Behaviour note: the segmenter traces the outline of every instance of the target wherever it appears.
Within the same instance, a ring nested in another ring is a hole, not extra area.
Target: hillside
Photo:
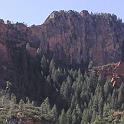
[[[12,24],[9,20],[5,24],[3,20],[0,20],[0,84],[0,88],[2,92],[2,96],[10,100],[10,105],[1,103],[3,109],[5,104],[5,110],[0,112],[5,112],[4,114],[8,113],[8,107],[11,111],[12,106],[11,101],[14,100],[10,97],[14,94],[15,98],[14,107],[15,105],[17,110],[16,114],[20,111],[19,104],[20,100],[23,101],[23,107],[30,103],[31,107],[31,113],[33,110],[33,118],[35,114],[40,122],[45,120],[44,124],[67,124],[86,124],[90,123],[97,124],[97,120],[100,124],[117,122],[115,123],[120,123],[123,121],[124,97],[123,89],[124,85],[123,69],[124,55],[124,23],[115,15],[108,14],[104,13],[98,14],[89,13],[88,11],[84,10],[80,12],[71,11],[53,11],[42,25],[33,25],[29,27],[22,23]],[[57,108],[53,111],[57,111],[54,116],[51,113],[53,106]],[[113,113],[120,113],[118,118],[113,117]],[[0,118],[4,123],[6,117]],[[43,112],[40,107],[40,105],[43,105]],[[9,117],[13,117],[12,112]],[[46,103],[42,102],[47,99]],[[25,114],[28,110],[27,106]],[[121,64],[117,63],[120,61]]]

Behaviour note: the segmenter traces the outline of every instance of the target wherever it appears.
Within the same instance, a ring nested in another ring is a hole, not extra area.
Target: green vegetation
[[[119,88],[113,87],[109,80],[101,78],[101,75],[96,75],[95,72],[90,71],[83,74],[79,68],[79,70],[73,69],[69,69],[58,67],[54,60],[48,60],[44,55],[41,59],[41,75],[44,81],[43,87],[44,89],[43,94],[37,96],[39,99],[39,101],[32,101],[30,98],[24,97],[20,100],[13,95],[13,83],[7,81],[6,90],[1,92],[0,103],[0,120],[3,124],[6,119],[13,116],[17,116],[20,111],[25,118],[37,118],[41,122],[43,118],[51,124],[114,124],[112,123],[119,124],[123,124],[124,112],[123,114],[124,106],[124,101],[123,96],[124,98],[123,89],[124,85],[123,82]],[[41,89],[37,88],[37,95]],[[41,84],[35,84],[38,86]],[[44,99],[43,101],[43,97],[47,97]],[[30,86],[30,84],[29,87],[34,88]],[[22,87],[25,88],[25,86]],[[22,84],[25,85],[27,84]]]

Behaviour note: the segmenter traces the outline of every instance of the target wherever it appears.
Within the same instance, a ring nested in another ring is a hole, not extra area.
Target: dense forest
[[[89,64],[89,69],[82,73],[80,69],[69,69],[60,67],[55,63],[54,59],[49,60],[48,58],[43,55],[40,60],[40,72],[41,80],[40,84],[35,83],[35,86],[39,86],[37,88],[29,84],[27,90],[26,84],[20,84],[17,90],[24,92],[29,92],[30,88],[30,94],[34,95],[35,99],[39,98],[39,101],[33,101],[28,98],[23,97],[20,101],[13,93],[15,89],[12,82],[7,81],[5,90],[1,91],[1,98],[0,102],[1,106],[1,123],[4,123],[5,120],[10,124],[14,121],[18,121],[18,123],[24,120],[24,117],[28,118],[34,118],[42,124],[88,124],[124,124],[124,111],[123,113],[124,107],[124,92],[123,94],[124,83],[120,83],[122,85],[113,87],[111,82],[101,75],[96,73],[92,68],[92,63]],[[23,116],[23,117],[17,116],[20,112]]]

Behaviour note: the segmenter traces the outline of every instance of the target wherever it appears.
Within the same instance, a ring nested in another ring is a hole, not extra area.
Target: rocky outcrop
[[[121,53],[122,55],[121,47],[124,40],[123,33],[124,35],[124,25],[115,15],[107,14],[89,14],[87,10],[86,12],[85,10],[79,13],[74,11],[67,11],[69,12],[61,11],[54,11],[46,20],[43,25],[35,26],[30,27],[32,31],[32,35],[35,39],[35,36],[39,41],[40,47],[43,51],[44,52],[48,52],[53,53],[53,54],[58,60],[63,61],[66,63],[73,64],[71,63],[81,64],[86,61],[90,61],[92,60],[95,64],[96,65],[100,65],[108,63],[117,61],[121,59]]]
[[[69,64],[82,64],[86,62],[93,61],[95,65],[99,65],[106,64],[112,62],[116,62],[123,58],[122,57],[124,43],[124,36],[123,38],[124,30],[124,25],[121,20],[116,17],[115,15],[107,14],[91,14],[87,12],[89,11],[84,10],[79,13],[71,10],[67,12],[65,11],[55,11],[50,14],[50,15],[42,25],[27,27],[23,24],[22,23],[12,24],[9,21],[6,25],[1,19],[0,26],[0,57],[3,58],[1,61],[7,60],[8,62],[8,56],[6,44],[7,35],[6,34],[11,31],[10,26],[10,25],[14,27],[16,30],[11,33],[11,39],[15,42],[16,46],[21,48],[22,46],[26,45],[27,42],[29,42],[31,46],[29,53],[34,56],[36,56],[37,49],[39,48],[39,51],[48,54],[64,63]]]

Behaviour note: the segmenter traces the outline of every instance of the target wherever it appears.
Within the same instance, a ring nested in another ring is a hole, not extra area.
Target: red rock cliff
[[[79,63],[79,65],[82,61],[86,61],[93,60],[95,64],[101,65],[104,64],[111,62],[120,60],[121,56],[121,47],[122,43],[124,40],[123,33],[124,35],[124,25],[115,15],[105,14],[89,14],[87,10],[86,12],[85,10],[79,13],[74,11],[67,11],[69,12],[61,11],[54,11],[46,20],[42,25],[36,26],[32,26],[31,28],[33,36],[33,38],[37,38],[38,41],[39,39],[41,49],[46,52],[47,51],[53,52],[54,56],[58,59],[69,63]]]

